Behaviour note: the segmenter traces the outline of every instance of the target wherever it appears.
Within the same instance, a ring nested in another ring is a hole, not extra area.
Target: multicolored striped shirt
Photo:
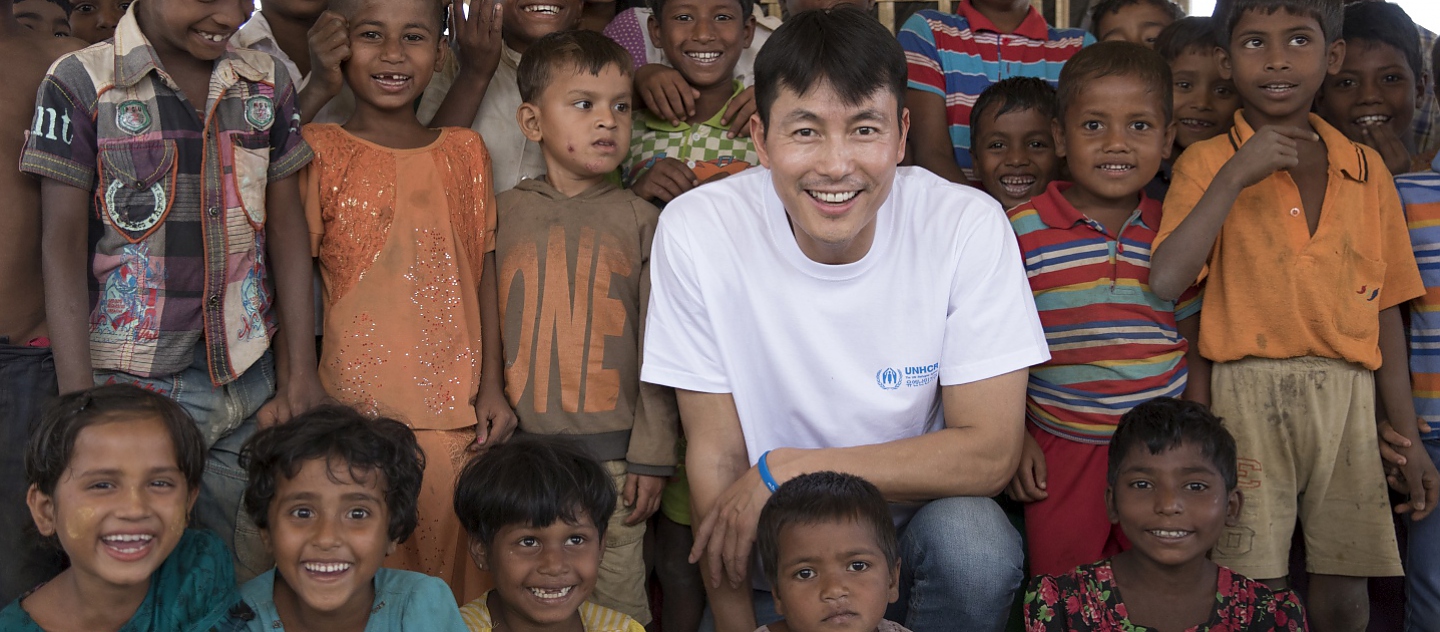
[[[701,184],[721,177],[736,174],[760,163],[750,137],[727,138],[728,127],[720,121],[729,105],[728,101],[708,120],[691,125],[682,121],[679,125],[673,125],[647,111],[641,111],[635,116],[629,153],[622,166],[622,181],[626,188],[633,186],[636,180],[657,162],[667,157],[679,160],[693,171]],[[737,79],[732,82],[731,101],[745,89],[743,82]]]
[[[930,10],[919,11],[908,19],[897,36],[908,57],[908,88],[934,93],[945,99],[948,124],[956,161],[969,179],[974,180],[969,123],[972,107],[982,92],[992,84],[1010,77],[1039,77],[1056,86],[1062,65],[1081,49],[1096,41],[1092,35],[1080,29],[1059,29],[1050,27],[1034,7],[1013,33],[1001,33],[991,21],[964,0],[953,15]]]
[[[66,56],[55,63],[39,88],[34,120],[21,157],[20,170],[93,192],[89,211],[89,331],[94,368],[152,377],[176,374],[192,364],[197,344],[206,345],[211,380],[217,385],[232,382],[268,349],[275,325],[265,243],[266,185],[293,175],[313,157],[299,132],[300,118],[289,72],[269,54],[232,48],[215,61],[207,95],[182,96],[139,27],[133,8],[118,22],[114,38]]]
[[[1177,321],[1197,314],[1201,306],[1197,290],[1189,291],[1176,302],[1161,300],[1149,288],[1151,246],[1160,226],[1161,203],[1142,195],[1141,203],[1116,236],[1109,235],[1102,224],[1081,214],[1062,195],[1072,184],[1053,181],[1043,194],[1007,212],[1020,245],[1027,274],[1051,354],[1049,362],[1031,368],[1027,393],[1027,418],[1037,426],[1060,437],[1087,444],[1107,444],[1121,416],[1134,406],[1158,396],[1180,397],[1187,381],[1185,355],[1188,345],[1177,329]]]
[[[1414,404],[1418,415],[1430,424],[1432,431],[1421,436],[1427,440],[1440,440],[1440,172],[1440,156],[1432,162],[1430,171],[1399,176],[1395,180],[1404,207],[1410,238],[1426,293],[1410,302],[1410,365]]]

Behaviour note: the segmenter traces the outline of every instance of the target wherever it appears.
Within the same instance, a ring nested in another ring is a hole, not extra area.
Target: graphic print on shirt
[[[616,409],[621,377],[616,369],[603,367],[608,339],[622,336],[629,325],[625,304],[609,295],[613,274],[628,278],[638,265],[612,236],[598,236],[593,228],[580,228],[573,256],[564,226],[551,226],[541,254],[533,243],[517,245],[500,263],[500,310],[504,322],[510,322],[511,309],[521,310],[521,332],[505,332],[505,337],[518,337],[517,352],[506,368],[506,391],[511,403],[520,401],[528,389],[532,394],[534,411],[544,414],[553,403],[551,377],[558,374],[561,409],[566,412],[602,412]]]
[[[158,290],[163,281],[163,272],[153,267],[149,242],[124,245],[120,264],[117,270],[108,276],[101,294],[98,307],[94,312],[92,325],[95,335],[108,339],[153,341],[158,338],[159,323],[157,306]]]

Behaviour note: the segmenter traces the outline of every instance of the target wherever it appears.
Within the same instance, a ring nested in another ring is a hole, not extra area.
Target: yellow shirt
[[[624,614],[592,603],[587,601],[580,606],[579,611],[584,629],[588,632],[645,632],[644,627],[632,618]],[[460,608],[461,617],[471,632],[492,632],[494,625],[488,606],[488,599],[491,592],[485,594]]]

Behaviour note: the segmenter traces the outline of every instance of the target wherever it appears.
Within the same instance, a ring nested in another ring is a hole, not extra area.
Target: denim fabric
[[[1408,540],[1406,559],[1406,588],[1407,592],[1406,627],[1407,632],[1440,632],[1440,512],[1419,521],[1407,520]],[[1440,466],[1440,440],[1425,440],[1424,445],[1432,460]]]
[[[8,603],[60,571],[62,558],[57,547],[46,545],[34,527],[25,500],[27,488],[24,470],[24,455],[31,435],[39,423],[43,409],[57,393],[56,372],[50,348],[12,346],[0,336],[0,544],[0,604]]]
[[[174,399],[193,417],[204,438],[208,451],[206,468],[192,518],[192,527],[207,529],[219,535],[234,555],[237,580],[242,583],[269,569],[273,564],[256,527],[240,505],[246,482],[246,473],[239,463],[240,447],[256,431],[255,414],[275,393],[276,381],[272,354],[268,351],[236,380],[224,386],[215,386],[210,379],[205,346],[197,345],[192,365],[180,373],[160,378],[145,378],[115,371],[95,371],[96,384],[132,383]]]

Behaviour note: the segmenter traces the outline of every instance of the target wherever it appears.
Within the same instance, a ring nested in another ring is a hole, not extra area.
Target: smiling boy
[[[982,93],[972,110],[971,125],[975,146],[973,152],[977,176],[983,189],[1008,209],[1024,203],[1044,191],[1060,173],[1061,159],[1056,155],[1052,124],[1056,111],[1055,90],[1042,79],[1027,77],[1014,77],[995,84]]]

